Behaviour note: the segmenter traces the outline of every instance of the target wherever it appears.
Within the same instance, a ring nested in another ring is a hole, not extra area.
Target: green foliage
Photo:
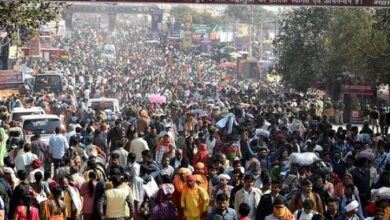
[[[13,38],[21,27],[31,30],[37,29],[38,27],[56,19],[56,18],[64,4],[65,3],[54,3],[43,0],[19,0],[15,1],[0,1],[0,30],[7,32],[7,38]]]
[[[293,87],[299,90],[306,90],[308,81],[314,81],[325,84],[329,88],[334,88],[341,84],[364,84],[376,87],[383,82],[390,83],[390,12],[386,9],[380,9],[320,8],[301,8],[289,12],[283,16],[279,35],[274,42],[275,49],[280,58],[278,69],[288,83]]]
[[[283,78],[286,83],[302,91],[306,90],[308,82],[320,80],[324,74],[324,63],[322,59],[325,52],[324,47],[324,38],[326,30],[329,20],[329,9],[323,8],[301,8],[296,10],[290,11],[285,14],[280,22],[280,32],[274,43],[275,49],[279,57],[279,62],[276,69],[283,74]]]

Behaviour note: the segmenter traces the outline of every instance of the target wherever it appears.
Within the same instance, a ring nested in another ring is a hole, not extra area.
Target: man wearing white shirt
[[[139,174],[140,172],[140,164],[136,162],[136,154],[132,153],[129,153],[128,156],[127,160],[128,164],[126,167],[126,172],[132,176],[132,174]]]
[[[26,143],[23,148],[23,153],[19,155],[15,158],[15,166],[17,171],[22,170],[27,172],[27,170],[26,169],[30,167],[35,159],[38,159],[37,155],[33,154],[31,151],[31,144],[27,143]]]
[[[314,203],[312,200],[308,199],[307,199],[303,201],[302,206],[304,208],[296,210],[294,213],[294,219],[297,220],[311,220],[314,215],[319,213],[313,209],[314,207]]]
[[[149,148],[147,142],[143,139],[143,135],[145,135],[141,132],[142,133],[139,133],[137,138],[131,141],[129,152],[130,153],[135,153],[136,155],[136,161],[138,162],[142,162],[142,152],[145,150],[149,150]]]
[[[60,162],[63,158],[65,154],[66,151],[69,147],[68,143],[65,137],[65,136],[60,133],[60,129],[61,128],[57,127],[55,129],[55,135],[51,136],[49,140],[49,146],[48,151],[53,160],[55,170],[57,168],[58,168]]]

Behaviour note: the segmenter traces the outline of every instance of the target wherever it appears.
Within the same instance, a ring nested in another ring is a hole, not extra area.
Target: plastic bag
[[[312,152],[306,152],[304,153],[292,153],[290,156],[290,165],[293,163],[295,163],[301,166],[308,166],[314,163],[315,162],[320,160],[316,154]]]

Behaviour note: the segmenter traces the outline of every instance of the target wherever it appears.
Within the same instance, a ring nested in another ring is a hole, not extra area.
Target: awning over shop
[[[344,94],[350,94],[366,96],[372,96],[373,94],[373,92],[371,86],[359,85],[341,85],[341,93]]]

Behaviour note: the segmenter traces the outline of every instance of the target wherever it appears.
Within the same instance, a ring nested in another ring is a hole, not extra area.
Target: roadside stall
[[[365,106],[372,103],[373,99],[373,91],[371,86],[361,85],[349,85],[345,84],[341,85],[340,98],[344,102],[345,106],[344,113],[344,119],[350,123],[357,124],[362,123],[363,119],[363,112],[361,107]]]

